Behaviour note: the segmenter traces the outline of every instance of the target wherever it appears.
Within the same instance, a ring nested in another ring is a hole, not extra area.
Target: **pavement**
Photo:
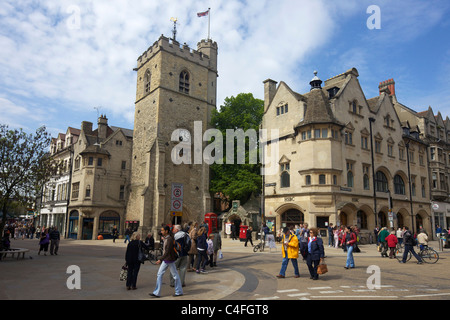
[[[287,279],[276,279],[281,263],[281,246],[277,244],[277,248],[254,253],[252,246],[245,247],[243,242],[237,240],[223,239],[223,259],[218,261],[218,267],[207,268],[208,274],[187,273],[183,297],[173,298],[174,289],[169,286],[169,270],[165,273],[161,299],[150,298],[149,294],[155,289],[156,275],[159,267],[148,262],[141,266],[138,279],[138,289],[127,291],[124,282],[119,281],[119,273],[123,264],[127,244],[118,238],[114,244],[111,240],[61,240],[59,254],[51,256],[38,255],[38,241],[29,239],[12,241],[12,247],[31,249],[24,259],[15,260],[8,258],[0,262],[0,300],[180,300],[242,300],[287,299],[311,297],[326,299],[331,298],[338,299],[347,290],[353,292],[357,289],[365,286],[368,275],[367,268],[376,262],[383,270],[390,269],[383,274],[383,279],[389,279],[390,289],[406,290],[411,297],[427,290],[442,290],[433,292],[435,296],[450,300],[450,284],[447,284],[450,276],[448,265],[450,249],[445,249],[440,254],[441,258],[436,265],[421,266],[420,273],[427,270],[431,278],[422,283],[416,281],[418,273],[417,265],[412,262],[402,265],[395,260],[381,259],[375,245],[360,246],[362,252],[355,254],[355,259],[360,266],[349,278],[343,268],[347,255],[340,249],[325,247],[330,272],[317,282],[310,281],[306,266],[299,260],[301,280],[293,278],[292,266],[288,266]],[[324,290],[333,294],[315,295],[310,291],[321,287],[339,290]],[[381,296],[379,292],[372,297],[389,299],[393,296],[388,287]],[[76,279],[73,266],[80,271],[80,277]],[[429,244],[438,250],[438,242],[434,241]],[[407,287],[409,282],[423,287]],[[69,289],[79,283],[81,288]]]

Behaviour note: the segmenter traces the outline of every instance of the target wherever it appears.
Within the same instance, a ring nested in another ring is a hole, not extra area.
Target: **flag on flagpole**
[[[200,17],[208,16],[209,12],[209,10],[208,10],[204,12],[197,13],[197,16]]]

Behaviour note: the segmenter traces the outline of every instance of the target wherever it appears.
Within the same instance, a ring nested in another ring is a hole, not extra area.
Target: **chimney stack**
[[[268,107],[272,101],[274,97],[276,92],[276,88],[277,82],[271,79],[268,79],[263,82],[264,84],[264,110],[267,110]]]
[[[379,84],[379,92],[380,94],[386,90],[387,88],[389,91],[389,95],[391,96],[395,96],[395,82],[392,78],[388,80],[386,80],[384,81]]]
[[[81,124],[81,131],[88,135],[92,135],[92,129],[93,125],[92,122],[84,121]]]
[[[101,115],[98,119],[98,138],[101,139],[106,139],[107,133],[108,124],[108,120],[106,117],[106,115]]]

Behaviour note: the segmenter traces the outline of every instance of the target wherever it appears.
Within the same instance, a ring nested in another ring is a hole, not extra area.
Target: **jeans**
[[[354,268],[355,267],[353,255],[353,245],[347,245],[347,254],[346,267]]]
[[[405,250],[403,256],[402,262],[405,263],[406,263],[406,259],[408,255],[408,252],[411,251],[412,255],[420,262],[422,262],[422,260],[417,254],[414,250],[414,246],[408,245],[405,244]]]
[[[295,275],[299,276],[298,262],[297,259],[290,259],[286,257],[284,259],[283,257],[281,269],[279,274],[283,276],[285,276],[285,274],[289,261],[291,261],[294,268]]]
[[[169,263],[167,263],[163,261],[161,264],[157,274],[157,281],[155,290],[153,291],[153,295],[160,296],[161,289],[162,285],[163,277],[167,269],[169,268],[171,274],[175,281],[175,295],[179,295],[183,294],[181,280],[176,268],[175,262]]]
[[[50,252],[53,256],[53,254],[57,254],[59,248],[59,244],[60,240],[49,240],[51,241],[50,248]]]
[[[208,258],[206,250],[198,250],[199,259],[197,261],[196,268],[197,272],[201,270],[204,270],[206,265],[208,261]]]

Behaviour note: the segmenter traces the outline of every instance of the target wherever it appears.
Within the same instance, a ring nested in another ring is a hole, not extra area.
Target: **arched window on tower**
[[[183,93],[189,94],[190,85],[189,80],[189,74],[187,71],[183,71],[180,73],[179,82],[179,91]]]

